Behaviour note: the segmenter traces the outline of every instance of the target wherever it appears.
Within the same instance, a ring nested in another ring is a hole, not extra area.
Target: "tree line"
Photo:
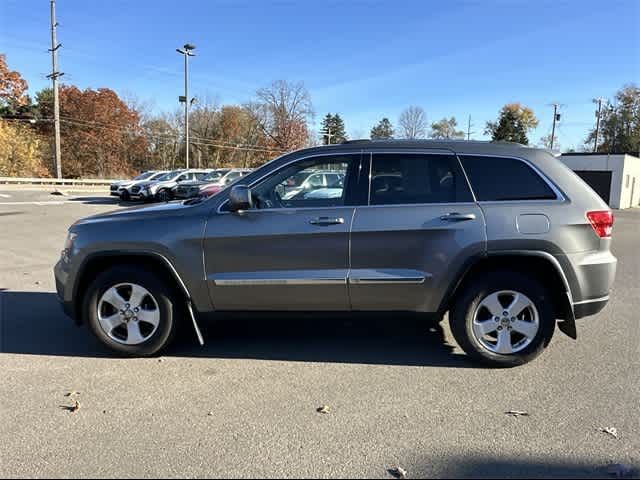
[[[61,85],[59,91],[63,177],[109,178],[127,176],[146,169],[172,169],[185,167],[184,117],[182,111],[154,113],[148,104],[133,97],[122,97],[109,88],[81,89],[72,85]],[[322,119],[320,131],[314,134],[311,126],[314,118],[311,96],[303,84],[279,80],[256,91],[253,98],[241,105],[222,105],[209,98],[199,98],[189,111],[191,166],[202,168],[255,167],[280,154],[308,146],[339,143],[348,139],[345,123],[339,113],[328,113]],[[26,82],[18,72],[10,69],[4,55],[0,54],[0,176],[49,176],[55,173],[53,151],[53,95],[51,89],[45,88],[31,96]],[[601,114],[597,151],[638,153],[640,149],[640,88],[631,84],[618,91],[614,100],[605,103]],[[395,127],[389,118],[383,118],[371,128],[370,139],[406,138],[460,139],[465,137],[454,116],[429,123],[424,108],[411,105],[401,113]],[[496,120],[485,123],[485,134],[493,139],[529,144],[528,134],[540,123],[531,109],[516,102],[503,106]],[[585,138],[584,150],[592,150],[595,142],[595,128]],[[545,136],[539,143],[548,146],[550,138]]]

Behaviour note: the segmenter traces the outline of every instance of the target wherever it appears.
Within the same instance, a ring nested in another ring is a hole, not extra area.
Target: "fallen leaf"
[[[633,474],[634,469],[630,465],[624,464],[612,464],[607,467],[607,473],[618,478],[624,478]]]
[[[507,415],[509,415],[514,417],[525,416],[530,416],[530,414],[529,413],[524,411],[511,410],[504,413]]]
[[[611,436],[616,439],[618,438],[618,433],[616,428],[614,427],[604,427],[598,429],[600,432],[605,433]]]
[[[396,478],[401,479],[406,479],[408,474],[406,470],[401,467],[397,467],[388,470],[389,473]]]
[[[330,412],[330,407],[326,405],[318,408],[317,407],[317,412],[323,414],[329,414]]]
[[[61,406],[62,409],[67,411],[71,413],[74,413],[78,411],[81,407],[80,403],[76,400],[74,400],[74,405],[72,406]]]
[[[80,395],[80,392],[74,391],[72,391],[65,394],[65,397],[69,397],[77,395]]]

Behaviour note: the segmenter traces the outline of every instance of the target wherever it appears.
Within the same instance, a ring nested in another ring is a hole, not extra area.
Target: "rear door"
[[[215,310],[330,310],[345,311],[349,309],[347,285],[349,254],[349,230],[355,209],[351,192],[356,191],[360,170],[361,153],[343,155],[320,155],[296,161],[273,172],[251,186],[256,208],[240,213],[214,212],[207,224],[204,241],[207,278]],[[306,197],[310,192],[301,191],[291,197],[285,195],[287,186],[302,170],[321,171],[327,169],[343,171],[347,179],[340,195],[317,195]]]
[[[447,150],[412,152],[373,152],[365,155],[364,163],[368,161],[370,170],[369,205],[356,208],[351,236],[351,269],[349,275],[349,291],[353,310],[435,311],[456,274],[470,257],[483,254],[486,246],[485,226],[482,211],[475,203],[464,174],[455,155]]]

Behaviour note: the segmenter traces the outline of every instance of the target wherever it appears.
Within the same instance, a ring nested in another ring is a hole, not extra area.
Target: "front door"
[[[215,310],[283,311],[288,310],[330,310],[341,311],[349,309],[347,282],[349,266],[349,231],[355,209],[351,195],[359,180],[361,154],[347,155],[322,155],[300,160],[282,167],[251,186],[255,208],[239,213],[232,213],[227,211],[213,212],[205,231],[205,265],[208,283]],[[314,188],[304,181],[322,171],[338,172],[344,180],[330,185],[321,184]]]
[[[456,156],[447,150],[421,153],[375,153],[364,156],[371,164],[369,206],[357,207],[351,234],[351,269],[349,275],[350,298],[354,310],[388,310],[433,312],[438,308],[455,272],[463,266],[464,261],[485,251],[486,241],[484,218],[481,210],[474,201]]]

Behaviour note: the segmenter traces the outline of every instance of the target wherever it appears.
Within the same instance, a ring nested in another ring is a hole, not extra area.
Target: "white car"
[[[314,190],[323,189],[338,189],[342,190],[344,183],[344,172],[340,171],[328,171],[316,170],[314,171],[304,171],[299,173],[288,179],[287,183],[284,187],[284,195],[281,196],[283,200],[293,199],[297,197],[310,198],[306,196]],[[320,198],[328,198],[326,197],[317,197]]]
[[[146,181],[154,181],[158,179],[164,175],[169,171],[152,171],[150,176],[143,178],[138,178],[131,181],[121,182],[118,187],[117,194],[121,200],[126,201],[130,201],[130,193],[132,187]],[[111,194],[114,195],[113,191]]]

